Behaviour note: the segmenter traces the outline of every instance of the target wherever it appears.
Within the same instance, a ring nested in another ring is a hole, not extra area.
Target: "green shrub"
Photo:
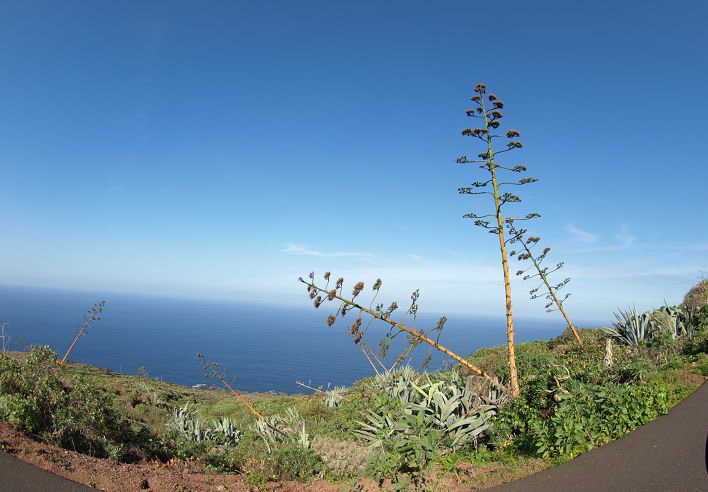
[[[289,442],[274,449],[272,455],[278,479],[301,480],[305,481],[315,478],[323,478],[325,471],[325,467],[323,461],[316,453],[309,449],[305,449],[296,443]]]
[[[9,414],[8,405],[11,399],[12,399],[12,395],[6,395],[0,394],[0,420],[6,420]]]
[[[41,411],[34,402],[20,395],[14,394],[8,397],[5,404],[5,411],[6,417],[9,423],[18,430],[23,432],[35,434],[43,430],[43,421]]]
[[[656,366],[648,356],[637,356],[633,358],[626,358],[615,365],[612,369],[611,373],[616,383],[631,384],[635,384],[644,381],[650,373],[656,370]]]
[[[546,457],[572,457],[593,447],[620,437],[631,430],[652,420],[668,411],[671,395],[667,387],[662,384],[640,385],[636,386],[624,385],[586,385],[579,383],[569,384],[569,390],[559,395],[560,400],[552,416],[544,420],[536,420],[530,427],[529,433],[537,454]]]
[[[0,395],[3,401],[0,417],[7,419],[17,429],[30,434],[39,435],[46,440],[66,448],[97,456],[120,455],[128,459],[135,459],[139,456],[159,457],[165,454],[160,448],[158,440],[147,431],[133,432],[127,422],[119,416],[113,408],[111,399],[94,383],[84,378],[68,375],[65,367],[56,362],[56,353],[47,347],[35,347],[23,358],[0,358]]]
[[[121,431],[119,420],[113,411],[110,400],[97,388],[81,379],[68,377],[63,368],[56,362],[56,353],[47,347],[33,347],[28,355],[20,361],[4,359],[0,376],[0,391],[11,396],[8,406],[8,419],[12,425],[22,431],[32,434],[41,434],[51,441],[71,449],[92,454],[105,455],[103,445],[107,438],[119,435]]]
[[[696,368],[696,372],[702,376],[707,377],[708,377],[708,362],[704,362],[704,363],[697,366]]]
[[[248,483],[259,485],[272,481],[283,480],[307,480],[324,477],[327,472],[327,467],[319,456],[311,449],[305,449],[297,443],[289,440],[273,445],[266,446],[263,440],[254,432],[246,432],[238,446],[230,448],[224,458],[225,466],[232,470],[246,474]]]
[[[490,446],[499,451],[507,449],[531,455],[535,454],[534,444],[530,436],[530,429],[541,421],[542,414],[537,408],[530,406],[524,397],[515,399],[501,407],[498,416],[491,421],[488,433]]]
[[[318,436],[313,440],[312,449],[323,461],[334,475],[341,478],[349,477],[353,477],[363,472],[367,466],[374,453],[372,449],[358,445],[354,442]]]
[[[708,306],[704,306],[691,318],[691,323],[693,327],[693,336],[686,344],[684,348],[684,353],[689,354],[708,353]]]
[[[689,309],[695,310],[702,309],[703,307],[708,305],[708,279],[704,278],[693,287],[689,291],[685,296],[683,302],[683,306]]]

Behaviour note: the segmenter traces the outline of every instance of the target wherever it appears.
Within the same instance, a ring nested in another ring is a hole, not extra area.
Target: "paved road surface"
[[[708,492],[708,382],[690,396],[671,409],[669,413],[613,442],[584,454],[571,461],[521,480],[489,489],[484,492]]]
[[[24,462],[0,450],[0,492],[94,492],[97,490],[72,481],[68,480]]]

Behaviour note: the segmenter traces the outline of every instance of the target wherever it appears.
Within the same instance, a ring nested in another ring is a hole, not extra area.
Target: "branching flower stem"
[[[488,112],[484,100],[484,96],[481,99],[481,106],[485,124],[486,131],[487,155],[487,161],[493,187],[493,194],[495,205],[495,213],[497,224],[504,280],[507,329],[507,347],[510,376],[512,392],[512,396],[516,397],[520,395],[520,390],[515,355],[514,332],[511,287],[507,253],[504,232],[504,219],[501,208],[502,203],[500,198],[499,187],[494,159],[495,156],[492,143],[492,135]]]
[[[579,333],[567,314],[563,306],[563,304],[558,298],[555,291],[548,280],[545,270],[541,266],[525,241],[522,238],[519,242],[522,246],[531,261],[539,276],[542,280],[551,298],[558,308],[572,332],[578,343],[581,347],[583,343]],[[512,224],[511,228],[512,234],[516,231]]]
[[[211,367],[206,368],[211,372],[212,376],[220,381],[239,401],[245,405],[252,414],[258,418],[265,421],[265,417],[259,412],[241,395],[236,391],[220,373]]]
[[[89,317],[85,318],[80,327],[71,344],[59,364],[64,365],[70,353],[73,349],[78,340],[84,333],[86,329],[90,326],[91,322],[95,321],[100,319],[99,315],[100,315],[102,311],[106,301],[102,301],[95,305],[89,312]]]
[[[265,423],[269,427],[285,437],[287,434],[275,426],[269,423],[267,419],[249,402],[229,384],[227,380],[217,371],[212,366],[207,366],[206,368],[214,378],[219,380],[238,400],[240,402],[245,405],[250,412],[257,418]]]
[[[337,299],[346,304],[390,325],[398,329],[406,332],[414,336],[427,343],[436,349],[444,353],[461,364],[469,369],[476,374],[488,380],[492,385],[505,392],[509,390],[501,384],[498,380],[453,352],[421,333],[382,315],[355,302],[342,297],[338,294],[334,294],[332,299]],[[328,294],[327,290],[317,286],[312,282],[308,282],[300,277],[299,281],[305,284],[316,291]]]

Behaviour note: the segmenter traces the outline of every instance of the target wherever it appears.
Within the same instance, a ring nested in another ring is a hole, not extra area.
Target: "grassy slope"
[[[145,426],[158,435],[163,435],[173,408],[192,402],[203,420],[208,421],[224,416],[234,419],[240,429],[251,429],[256,419],[233,396],[217,388],[195,389],[160,381],[143,376],[129,376],[82,364],[71,363],[67,367],[68,372],[94,382],[111,398],[117,411],[137,426]],[[284,414],[289,407],[297,409],[307,424],[307,428],[311,435],[340,442],[345,441],[354,443],[355,439],[351,432],[368,404],[363,380],[352,387],[341,407],[335,410],[323,406],[321,394],[297,395],[249,394],[245,395],[263,415]],[[566,458],[542,458],[526,456],[506,449],[496,453],[485,450],[481,452],[467,451],[459,452],[439,458],[431,470],[433,475],[464,483],[476,489],[520,478],[548,467]],[[568,340],[562,337],[550,342],[536,342],[520,344],[517,349],[522,382],[528,384],[541,365],[558,364],[584,364],[590,359],[597,361],[600,353],[600,338],[596,331],[585,331],[588,348],[580,357]],[[703,354],[688,356],[675,355],[667,358],[667,362],[646,370],[645,380],[664,383],[671,389],[671,406],[693,391],[705,380],[708,373],[708,356]],[[471,359],[483,368],[504,375],[504,346],[479,350]],[[628,355],[617,349],[616,358],[618,364],[626,362]],[[239,447],[257,446],[256,440],[245,439]],[[259,475],[254,481],[273,479],[273,477]],[[24,357],[23,353],[12,353],[11,357]]]

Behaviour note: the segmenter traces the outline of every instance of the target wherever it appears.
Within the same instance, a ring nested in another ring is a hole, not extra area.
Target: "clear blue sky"
[[[524,203],[518,209],[544,215],[533,227],[573,279],[568,309],[581,319],[607,320],[616,306],[675,303],[708,267],[705,192],[708,180],[706,153],[708,3],[700,1],[494,2],[358,2],[4,1],[0,7],[0,283],[227,299],[298,305],[309,303],[295,278],[312,270],[342,273],[348,281],[384,279],[384,298],[402,300],[412,289],[421,288],[423,311],[503,314],[503,296],[496,240],[461,217],[466,212],[483,210],[481,202],[455,190],[481,178],[478,169],[455,164],[455,157],[479,152],[472,139],[459,134],[470,122],[463,114],[476,83],[484,82],[506,102],[506,123],[521,131],[525,147],[515,155],[541,181],[520,190]],[[517,307],[522,316],[544,316],[543,302],[527,300],[528,285],[515,281]]]

